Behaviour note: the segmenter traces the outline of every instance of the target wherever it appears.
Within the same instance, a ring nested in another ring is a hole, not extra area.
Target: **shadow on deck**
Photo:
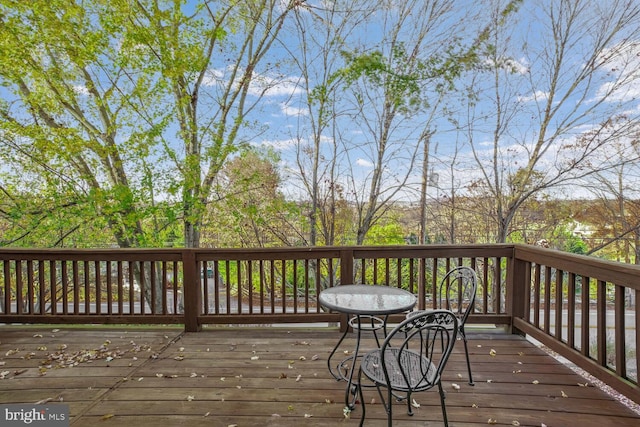
[[[2,326],[0,336],[0,403],[63,403],[69,405],[72,426],[260,426],[358,426],[360,414],[359,406],[346,418],[343,411],[345,383],[334,380],[327,368],[327,356],[341,334],[334,328],[211,328],[199,333],[185,333],[177,327],[155,328],[55,327],[43,326],[15,327]],[[446,370],[444,380],[450,426],[518,425],[523,426],[640,426],[640,416],[531,343],[520,337],[496,332],[470,332],[470,355],[476,386],[468,385],[463,346],[458,344]],[[413,417],[407,416],[404,403],[399,403],[393,417],[397,426],[441,425],[442,418],[437,390],[415,395],[420,406]],[[365,391],[367,402],[367,426],[386,425],[386,416],[375,390]],[[344,351],[354,348],[352,337],[345,341]]]

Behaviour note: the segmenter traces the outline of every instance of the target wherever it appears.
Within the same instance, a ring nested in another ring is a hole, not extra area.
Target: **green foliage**
[[[588,249],[587,245],[582,238],[565,226],[558,226],[552,233],[550,244],[553,248],[567,252],[578,254],[586,254]]]
[[[365,238],[364,245],[402,245],[406,244],[405,235],[400,225],[396,222],[389,222],[389,223],[373,225],[370,229]]]

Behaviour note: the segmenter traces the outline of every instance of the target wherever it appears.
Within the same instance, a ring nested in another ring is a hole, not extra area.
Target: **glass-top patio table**
[[[341,285],[323,290],[319,296],[319,303],[328,309],[350,315],[349,324],[356,332],[356,343],[354,352],[338,363],[335,372],[332,366],[331,360],[349,331],[347,328],[329,356],[327,363],[330,373],[338,380],[346,380],[345,404],[350,409],[354,408],[358,385],[353,377],[357,358],[361,356],[359,353],[362,330],[373,332],[378,346],[380,345],[376,331],[383,329],[386,336],[386,323],[389,315],[410,311],[415,305],[418,299],[415,295],[403,289],[380,285],[375,285],[353,284],[355,285]]]

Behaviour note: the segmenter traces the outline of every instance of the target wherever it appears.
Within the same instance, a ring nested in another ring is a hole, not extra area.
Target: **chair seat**
[[[387,348],[385,359],[387,364],[389,379],[389,383],[394,390],[401,391],[419,391],[426,390],[433,387],[437,382],[435,377],[437,370],[436,366],[427,359],[416,352],[410,350],[404,349],[401,355],[400,361],[398,361],[398,353],[401,351],[397,348]],[[381,360],[382,350],[375,350],[366,354],[361,361],[361,368],[363,373],[375,383],[387,383],[382,365]],[[398,362],[402,364],[405,374],[404,376],[399,368]],[[422,372],[428,372],[425,377]],[[428,366],[428,370],[423,368]]]

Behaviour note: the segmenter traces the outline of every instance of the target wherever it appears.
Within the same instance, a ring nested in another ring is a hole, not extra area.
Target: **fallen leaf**
[[[304,414],[304,418],[310,418],[314,416],[310,414]]]
[[[478,405],[474,403],[473,405],[472,403],[472,408],[479,408],[479,406]]]
[[[414,398],[411,403],[411,406],[417,408],[421,407],[420,406],[420,405]]]
[[[301,375],[298,375],[296,379],[296,382],[299,382],[301,379]]]
[[[461,387],[459,387],[461,386],[455,383],[452,383],[451,385],[454,390],[460,390]]]
[[[563,398],[567,398],[569,396],[563,391],[561,391],[561,395]]]
[[[252,361],[259,360],[259,356],[255,355],[256,356],[252,356],[251,359]]]
[[[306,359],[306,357],[304,356],[300,356],[299,359],[301,361],[305,361]]]
[[[319,359],[320,358],[319,355],[315,354],[317,355],[313,355],[312,358],[312,360],[315,361]]]
[[[497,420],[490,418],[489,418],[487,422],[489,424],[497,424]]]
[[[510,423],[514,426],[520,426],[520,422],[516,420],[515,420]]]
[[[498,354],[497,353],[495,349],[491,349],[489,353],[492,357],[494,357]]]
[[[106,420],[114,417],[114,414],[106,414],[101,417],[102,420]]]
[[[534,380],[532,383],[536,385],[540,383],[539,382],[538,380]]]
[[[186,400],[188,401],[192,401],[195,400],[195,397],[190,395],[188,395]]]
[[[349,419],[350,417],[351,409],[347,406],[346,405],[343,409],[343,414],[344,418]]]

